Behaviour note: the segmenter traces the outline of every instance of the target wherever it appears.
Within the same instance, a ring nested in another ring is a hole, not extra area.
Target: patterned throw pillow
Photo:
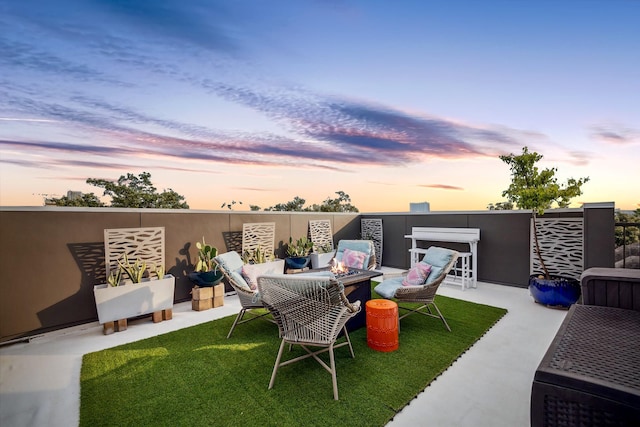
[[[344,249],[342,257],[342,263],[347,267],[355,268],[359,269],[363,269],[365,268],[364,264],[367,254],[363,252],[348,249]]]
[[[405,277],[402,283],[403,286],[420,286],[424,284],[431,270],[431,265],[425,263],[419,262],[414,267],[410,269],[408,273]]]
[[[258,272],[254,269],[252,264],[245,264],[242,268],[242,275],[244,279],[245,279],[251,290],[257,290],[257,278]]]

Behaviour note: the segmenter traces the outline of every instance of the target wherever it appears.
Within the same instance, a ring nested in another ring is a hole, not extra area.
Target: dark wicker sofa
[[[640,426],[640,270],[604,268],[589,268],[581,275],[582,302],[572,306],[537,370],[533,382],[531,400],[531,423],[532,427],[543,426]]]

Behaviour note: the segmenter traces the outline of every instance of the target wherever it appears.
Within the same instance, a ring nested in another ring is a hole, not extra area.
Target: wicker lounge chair
[[[256,314],[251,310],[264,308],[259,293],[251,288],[242,275],[242,269],[244,263],[238,252],[231,251],[226,253],[218,255],[214,260],[226,280],[232,288],[236,291],[242,307],[230,329],[227,338],[229,338],[237,325],[269,315],[268,312]],[[246,319],[244,315],[248,315]]]
[[[330,278],[321,276],[283,275],[258,277],[258,286],[264,305],[272,314],[277,323],[282,341],[277,356],[268,389],[273,387],[277,372],[280,367],[311,357],[320,363],[332,376],[334,400],[338,400],[338,393],[334,352],[334,348],[348,346],[352,357],[355,357],[345,323],[360,311],[360,301],[350,303],[345,296],[342,284]],[[286,343],[293,345],[299,345],[308,353],[282,362],[283,351]],[[318,355],[325,352],[329,352],[329,364],[322,360]],[[340,331],[344,331],[344,341],[336,344]]]
[[[390,278],[382,282],[374,288],[375,292],[387,299],[395,299],[398,303],[399,308],[408,312],[399,317],[400,320],[413,313],[417,313],[441,319],[447,329],[451,331],[450,327],[434,301],[437,290],[449,271],[453,268],[458,257],[458,252],[444,248],[432,246],[428,248],[423,258],[420,262],[431,265],[431,272],[422,285],[410,286],[403,285],[404,276]],[[402,303],[422,303],[418,308],[409,308],[402,305]],[[430,306],[433,306],[436,314],[431,311]]]
[[[338,243],[335,260],[339,262],[342,260],[345,249],[348,249],[353,251],[364,252],[366,255],[364,262],[364,269],[373,270],[376,268],[376,259],[374,243],[370,240],[340,240]]]

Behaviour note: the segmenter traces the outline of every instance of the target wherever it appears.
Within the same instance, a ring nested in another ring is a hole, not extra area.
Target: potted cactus
[[[218,268],[213,259],[218,255],[218,251],[216,247],[206,244],[204,236],[203,237],[202,242],[197,242],[196,247],[198,250],[198,259],[193,272],[189,273],[190,280],[200,287],[211,287],[216,285],[221,281],[223,276],[221,271]]]
[[[302,269],[308,266],[310,262],[310,257],[309,255],[313,247],[313,244],[305,235],[295,241],[290,236],[286,251],[287,256],[285,259],[287,266],[291,269]]]

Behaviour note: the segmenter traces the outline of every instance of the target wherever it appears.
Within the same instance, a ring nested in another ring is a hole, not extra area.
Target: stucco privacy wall
[[[525,287],[528,274],[529,215],[525,212],[513,211],[454,212],[417,214],[403,213],[364,214],[168,210],[93,208],[5,208],[0,209],[0,341],[5,341],[15,337],[97,320],[93,291],[93,285],[105,282],[103,232],[104,228],[165,227],[166,269],[176,277],[175,302],[189,300],[192,284],[187,277],[197,256],[195,245],[204,236],[207,242],[225,251],[241,240],[242,224],[252,222],[276,222],[276,253],[284,258],[284,247],[290,236],[297,238],[307,234],[309,219],[330,219],[335,240],[360,238],[360,217],[383,219],[384,247],[384,265],[405,269],[409,264],[408,250],[411,243],[402,236],[410,233],[412,226],[456,227],[476,227],[482,229],[479,247],[479,280]],[[613,204],[597,209],[585,209],[585,269],[592,266],[613,267]],[[582,216],[582,209],[569,209],[546,215]]]

